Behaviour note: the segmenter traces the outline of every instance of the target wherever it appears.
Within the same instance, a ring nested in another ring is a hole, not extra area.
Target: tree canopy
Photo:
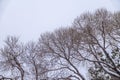
[[[115,12],[113,13],[104,9],[99,9],[92,13],[88,12],[81,15],[77,17],[74,21],[71,26],[67,27],[63,27],[56,30],[52,32],[48,32],[43,34],[42,33],[37,42],[29,42],[25,44],[24,44],[18,40],[20,39],[17,37],[12,36],[8,36],[5,41],[5,45],[0,49],[0,70],[1,80],[4,78],[12,80],[38,80],[42,79],[51,80],[51,79],[58,80],[119,80],[120,78],[120,12]],[[87,70],[86,68],[87,73],[88,74],[84,75],[81,69],[86,66],[87,66]]]

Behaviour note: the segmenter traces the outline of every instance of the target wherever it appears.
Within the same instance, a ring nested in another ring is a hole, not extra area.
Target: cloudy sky
[[[53,30],[62,26],[70,26],[74,19],[82,13],[86,12],[87,11],[93,11],[99,8],[105,8],[111,11],[116,11],[120,10],[120,5],[119,7],[120,1],[120,0],[0,0],[0,42],[2,46],[2,41],[9,35],[15,36],[19,36],[21,40],[25,42],[28,41],[33,40],[37,40],[41,33],[43,33],[47,31],[53,31]]]

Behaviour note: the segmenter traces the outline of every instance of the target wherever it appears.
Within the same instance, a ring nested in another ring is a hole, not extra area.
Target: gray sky
[[[71,24],[76,17],[83,13],[87,11],[93,11],[99,8],[105,8],[111,11],[116,11],[120,10],[120,8],[118,4],[120,3],[120,0],[0,0],[0,42],[2,45],[2,41],[6,38],[7,35],[12,35],[19,36],[21,40],[25,42],[28,41],[33,40],[37,40],[41,33],[43,33],[47,31],[52,31],[62,26],[66,26],[71,25]]]

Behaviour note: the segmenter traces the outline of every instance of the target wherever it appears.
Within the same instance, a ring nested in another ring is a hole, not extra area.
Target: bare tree
[[[110,75],[115,77],[120,78],[120,72],[119,61],[119,57],[116,56],[116,58],[112,58],[113,55],[115,55],[115,52],[112,52],[117,49],[119,50],[120,48],[119,45],[119,38],[120,40],[119,31],[120,27],[119,22],[119,14],[115,14],[118,16],[113,16],[113,14],[104,9],[99,9],[101,10],[97,10],[94,14],[88,13],[83,15],[75,20],[74,27],[78,30],[76,31],[82,32],[83,38],[84,47],[83,50],[85,51],[82,51],[88,53],[93,57],[89,58],[91,57],[88,58],[82,55],[80,56],[83,58],[88,61],[93,63],[94,65],[95,63],[94,69],[96,65],[97,66],[101,69],[106,73]],[[117,55],[119,56],[120,55],[119,51],[118,51]],[[117,61],[119,62],[116,62]]]
[[[5,41],[5,43],[4,47],[0,49],[0,70],[11,72],[10,76],[11,75],[14,75],[14,71],[19,72],[17,75],[15,72],[15,76],[8,78],[2,76],[1,80],[2,79],[6,78],[7,79],[13,79],[13,77],[17,80],[19,79],[23,80],[27,79],[26,73],[28,73],[34,80],[45,79],[50,79],[50,77],[55,80],[71,80],[75,79],[79,80],[83,80],[87,79],[83,75],[81,71],[81,63],[88,63],[89,70],[88,70],[91,74],[92,80],[104,80],[108,79],[110,80],[117,79],[115,80],[120,79],[120,12],[112,13],[108,11],[105,9],[100,9],[93,13],[89,13],[89,12],[85,13],[79,17],[77,17],[71,27],[65,28],[61,28],[50,33],[46,33],[41,35],[38,42],[28,42],[28,44],[24,45],[20,43],[18,38],[9,36]]]
[[[20,73],[21,80],[24,80],[25,72],[22,65],[23,63],[21,57],[22,59],[21,55],[23,55],[24,51],[22,44],[20,44],[18,38],[14,37],[7,37],[6,41],[5,39],[6,46],[5,44],[4,48],[1,49],[1,53],[2,61],[1,60],[0,64],[2,68],[2,69],[6,70],[9,69],[7,70],[12,70],[17,69]]]
[[[32,76],[35,75],[35,80],[44,79],[48,78],[47,77],[47,69],[46,60],[44,59],[45,57],[39,50],[37,44],[33,42],[29,42],[26,47],[26,51],[27,55],[28,65],[29,63],[31,67],[29,72],[31,72],[32,69]]]
[[[44,52],[51,54],[53,57],[54,55],[54,59],[58,58],[57,59],[55,63],[57,64],[57,68],[58,66],[63,68],[64,70],[66,69],[71,72],[68,72],[69,73],[72,72],[70,73],[75,74],[72,76],[75,76],[80,80],[80,79],[85,80],[85,79],[81,73],[78,66],[80,66],[80,64],[82,61],[81,57],[76,54],[78,54],[75,49],[78,47],[79,47],[80,43],[80,39],[81,40],[78,33],[76,33],[76,31],[74,29],[70,28],[64,29],[66,28],[62,28],[60,29],[55,31],[54,33],[42,35],[40,41],[43,44],[44,48]]]

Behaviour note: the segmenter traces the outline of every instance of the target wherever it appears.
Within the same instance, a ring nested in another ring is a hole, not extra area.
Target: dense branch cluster
[[[4,77],[11,80],[38,80],[42,79],[49,80],[119,80],[120,78],[120,12],[111,13],[105,9],[100,9],[93,13],[86,13],[76,18],[71,26],[66,28],[59,28],[59,29],[52,32],[45,33],[41,35],[37,42],[29,42],[25,44],[19,41],[19,38],[11,36],[8,36],[6,40],[5,39],[5,44],[0,50],[0,71],[3,79],[3,77]],[[85,66],[87,66],[86,70],[88,74],[84,75],[81,69]],[[80,66],[83,65],[84,63],[84,66]]]

